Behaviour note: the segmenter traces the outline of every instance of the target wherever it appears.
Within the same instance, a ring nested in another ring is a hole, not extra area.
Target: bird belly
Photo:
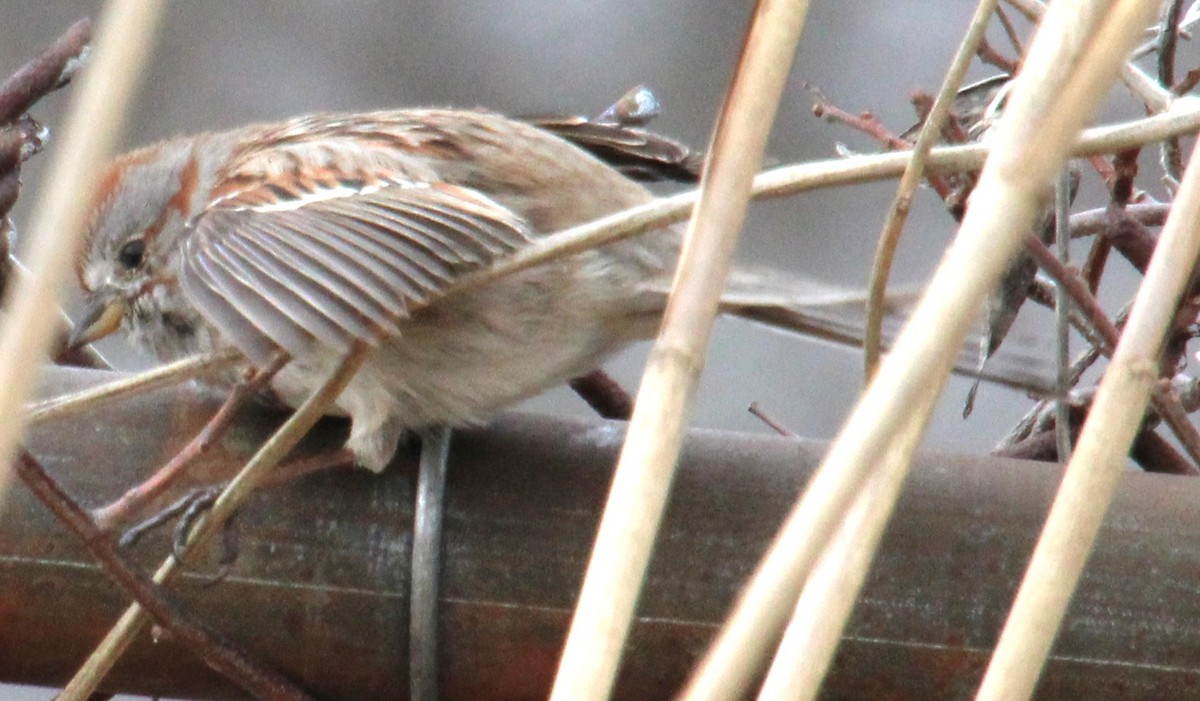
[[[380,342],[337,402],[338,412],[353,419],[349,447],[363,466],[379,471],[390,461],[403,430],[431,426],[461,426],[479,423],[501,409],[598,367],[606,358],[634,340],[653,332],[658,310],[641,308],[621,280],[590,277],[584,284],[572,275],[551,276],[530,271],[442,300],[400,324],[400,334]],[[295,407],[332,373],[341,357],[327,350],[288,364],[271,385],[283,402]]]

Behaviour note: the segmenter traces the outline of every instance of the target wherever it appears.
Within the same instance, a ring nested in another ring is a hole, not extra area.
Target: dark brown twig
[[[1132,446],[1130,455],[1140,466],[1148,472],[1194,476],[1200,475],[1200,471],[1181,454],[1165,439],[1153,430],[1144,430],[1139,433]]]
[[[157,624],[167,630],[175,640],[198,656],[208,665],[257,698],[278,701],[313,701],[311,696],[285,677],[254,662],[243,652],[185,612],[146,576],[136,571],[120,554],[111,534],[101,531],[84,510],[48,475],[31,455],[22,451],[15,465],[16,472],[33,493],[65,525],[76,534],[109,575],[147,611]]]
[[[84,18],[78,21],[53,43],[45,48],[33,59],[0,85],[0,124],[11,122],[23,114],[38,100],[50,92],[66,84],[77,67],[91,39],[92,25],[89,19]]]

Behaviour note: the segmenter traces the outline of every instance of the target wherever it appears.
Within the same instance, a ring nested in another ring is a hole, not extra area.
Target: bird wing
[[[355,341],[376,342],[398,332],[397,322],[444,294],[456,280],[527,244],[533,236],[523,220],[477,191],[456,185],[398,180],[342,180],[313,186],[295,177],[228,194],[190,223],[194,230],[184,245],[180,282],[184,294],[242,351],[260,363],[280,348],[297,358],[321,347],[344,352]]]

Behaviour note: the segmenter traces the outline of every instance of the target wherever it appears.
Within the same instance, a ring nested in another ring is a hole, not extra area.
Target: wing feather
[[[274,182],[224,198],[192,221],[193,234],[186,239],[180,278],[182,289],[206,317],[256,361],[263,361],[278,347],[297,357],[321,349],[345,350],[355,339],[374,343],[401,330],[398,324],[413,310],[437,300],[458,278],[518,249],[533,240],[529,227],[509,210],[473,190],[451,185],[345,178],[316,185],[302,182]]]

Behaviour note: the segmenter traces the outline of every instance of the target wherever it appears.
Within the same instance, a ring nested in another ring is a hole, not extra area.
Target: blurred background
[[[482,106],[513,114],[556,112],[596,114],[635,84],[650,85],[664,106],[652,129],[703,148],[738,54],[753,3],[682,0],[584,2],[580,0],[431,3],[390,0],[209,0],[170,3],[162,34],[123,141],[129,147],[182,133],[225,128],[323,110],[362,110],[402,106]],[[907,96],[915,88],[935,92],[974,6],[967,2],[862,0],[850,3],[814,3],[768,151],[772,162],[782,163],[835,157],[834,142],[844,141],[857,150],[877,150],[873,143],[842,126],[823,123],[812,115],[810,85],[850,112],[869,110],[898,133],[915,121]],[[820,438],[833,436],[861,388],[861,357],[857,351],[789,336],[745,322],[724,320],[717,327],[693,419],[694,425],[757,432],[769,430],[746,411],[752,401],[798,434]],[[894,182],[823,191],[752,207],[739,252],[742,261],[779,268],[839,287],[864,288],[879,228],[894,191]],[[1009,390],[985,385],[970,420],[960,418],[968,380],[952,379],[924,444],[931,449],[974,452],[987,451],[1030,405],[1028,398]],[[97,15],[100,3],[86,0],[8,0],[0,4],[0,74],[7,75],[80,16]],[[956,228],[933,193],[921,191],[901,246],[892,283],[913,286],[926,279]],[[635,388],[646,350],[638,346],[614,361],[610,369],[632,392]],[[560,389],[530,403],[533,409],[587,413],[581,401]],[[37,191],[43,157],[26,168],[25,191],[16,213],[19,231]],[[54,132],[70,90],[44,101],[33,114]],[[117,339],[102,347],[121,367],[134,368],[146,365]],[[46,699],[48,690],[0,690],[3,698]],[[971,81],[998,71],[975,65]],[[1127,98],[1115,110],[1136,114]]]

